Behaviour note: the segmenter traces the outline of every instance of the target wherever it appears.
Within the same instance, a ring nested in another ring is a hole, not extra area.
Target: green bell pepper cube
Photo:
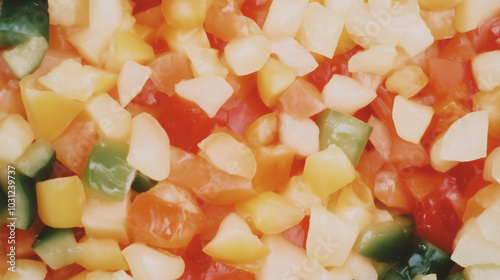
[[[320,113],[317,119],[317,124],[320,130],[319,138],[320,144],[320,150],[326,149],[330,144],[334,144],[341,148],[354,166],[356,166],[367,143],[373,128],[364,122],[352,116],[341,113],[328,109],[326,109]]]
[[[360,233],[354,247],[357,252],[362,255],[378,262],[391,262],[396,261],[404,257],[410,248],[415,231],[415,225],[412,218],[408,216],[400,216],[391,221],[382,222],[369,225]]]
[[[453,266],[454,262],[450,259],[449,255],[445,253],[424,239],[418,239],[412,246],[406,258],[394,267],[388,269],[383,276],[379,278],[382,280],[412,280],[415,276],[419,275],[436,274],[438,280],[443,280],[447,277]]]
[[[83,176],[84,184],[88,193],[109,200],[120,200],[124,198],[130,189],[136,174],[136,170],[128,164],[126,160],[129,148],[127,144],[121,142],[105,139],[99,139],[95,144],[87,160]]]
[[[15,46],[27,41],[29,39],[33,37],[44,37],[48,43],[49,39],[49,22],[48,5],[47,0],[3,0],[0,7],[0,47]]]

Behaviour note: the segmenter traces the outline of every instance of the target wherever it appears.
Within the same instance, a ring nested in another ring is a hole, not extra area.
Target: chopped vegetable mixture
[[[0,279],[216,280],[221,279],[260,280],[296,279],[318,280],[500,280],[500,0],[34,0],[2,0],[0,10]]]

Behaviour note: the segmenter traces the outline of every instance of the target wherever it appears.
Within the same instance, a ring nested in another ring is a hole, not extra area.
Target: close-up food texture
[[[500,280],[500,0],[0,0],[0,279],[7,280],[224,280]]]

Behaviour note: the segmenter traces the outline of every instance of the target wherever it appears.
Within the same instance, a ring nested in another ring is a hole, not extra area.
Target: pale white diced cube
[[[353,276],[353,279],[360,280],[374,280],[378,279],[378,275],[376,270],[372,261],[367,258],[362,256],[355,252],[351,252],[347,260],[346,261],[345,266],[349,269]]]
[[[484,164],[483,173],[483,179],[487,181],[494,182],[500,182],[500,147],[498,147],[491,151],[490,153],[487,157]]]
[[[127,106],[130,101],[138,95],[151,75],[153,70],[150,67],[142,65],[132,60],[127,60],[124,64],[119,74],[117,82],[117,89],[119,97],[120,103],[123,107]]]
[[[121,251],[126,260],[135,279],[162,280],[172,280],[180,278],[184,272],[185,264],[182,258],[165,251],[160,252],[143,244],[137,243],[133,243]]]
[[[463,0],[456,6],[456,16],[454,21],[454,25],[456,29],[460,32],[466,32],[474,29],[478,27],[487,20],[492,17],[496,15],[500,10],[500,1],[496,0]]]
[[[204,76],[209,76],[218,75],[224,78],[226,78],[228,71],[225,65],[220,61],[219,57],[219,53],[216,49],[199,47],[195,46],[186,46],[185,51],[192,64],[193,73],[195,77]]]
[[[455,241],[455,248],[450,258],[459,265],[465,267],[474,265],[491,264],[500,265],[500,246],[494,242],[488,240],[482,235],[481,230],[477,224],[475,218],[470,218],[464,225],[459,232]]]
[[[45,87],[59,94],[61,94],[71,99],[83,102],[87,100],[92,95],[97,83],[97,78],[93,76],[83,67],[81,63],[71,59],[67,59],[51,69],[49,73],[39,78],[38,82]]]
[[[430,162],[432,167],[437,171],[441,172],[445,172],[449,170],[455,166],[459,163],[458,161],[454,161],[446,160],[441,159],[441,152],[443,141],[443,136],[445,135],[441,135],[434,143],[431,148],[430,153]]]
[[[307,8],[309,1],[307,0],[273,0],[262,29],[269,38],[273,40],[281,40],[288,37],[294,38],[299,28]]]
[[[89,0],[89,24],[90,28],[100,28],[105,27],[116,28],[120,27],[123,18],[122,5],[122,0]]]
[[[279,60],[289,67],[294,69],[298,76],[303,76],[311,72],[318,67],[318,63],[310,53],[299,43],[295,39],[291,38],[287,38],[281,41],[273,42],[271,45],[271,52],[275,54]]]
[[[464,269],[463,273],[465,277],[465,279],[470,280],[497,280],[499,275],[500,275],[500,265],[489,265],[485,264],[487,265],[479,265],[469,266]]]
[[[381,75],[385,75],[388,71],[392,69],[393,63],[397,55],[397,50],[393,47],[381,45],[375,45],[366,50],[359,52],[352,56],[348,63],[348,67],[350,72],[368,72],[374,74]]]
[[[324,56],[329,58],[333,57],[341,33],[344,26],[344,18],[332,12],[317,2],[311,2],[308,6],[300,27],[297,34],[297,39],[307,50]]]
[[[257,71],[261,69],[267,61],[270,55],[271,47],[271,43],[265,36],[259,35],[253,35],[251,36],[236,38],[229,41],[224,50],[224,59],[228,66],[232,69],[234,73],[240,76],[247,75]]]
[[[218,168],[230,174],[237,175],[251,180],[255,175],[257,167],[257,163],[254,155],[251,150],[246,144],[239,141],[229,134],[222,132],[217,132],[211,134],[200,142],[197,146],[200,148],[199,155],[204,158]]]
[[[375,91],[362,85],[357,81],[347,76],[334,74],[330,80],[325,86],[322,92],[323,99],[326,106],[329,108],[342,113],[351,115],[360,109],[372,102],[377,96]]]
[[[399,46],[400,46],[412,57],[420,53],[428,48],[434,42],[434,38],[430,30],[420,16],[417,19],[417,23],[405,32],[403,36],[399,42]]]
[[[78,26],[85,25],[89,23],[89,0],[75,0],[71,1],[63,0],[48,0],[48,4],[49,20],[50,24],[63,26],[66,27],[73,27]]]
[[[340,266],[346,261],[353,246],[359,232],[359,228],[354,224],[344,220],[332,213],[322,206],[318,205],[312,207],[311,212],[309,229],[306,242],[306,249],[308,257],[317,260],[322,266]]]
[[[400,96],[395,97],[392,115],[397,134],[403,139],[409,142],[416,144],[420,143],[420,141],[431,121],[434,111],[432,107],[420,104]]]
[[[308,259],[305,250],[296,246],[280,235],[263,235],[261,239],[262,242],[271,252],[263,259],[261,268],[256,273],[256,280],[270,280],[281,279],[285,277],[289,277],[292,279],[300,279],[296,273],[302,264],[307,262]]]
[[[319,150],[319,129],[315,122],[308,118],[300,119],[296,119],[283,112],[280,116],[279,138],[281,143],[287,145],[296,149],[298,155],[303,156],[311,155]]]
[[[476,112],[472,112],[454,122],[447,131],[444,136],[440,155],[442,160],[447,160],[464,162],[486,157],[488,133],[488,113],[485,111],[478,111]]]
[[[0,141],[1,145],[0,154],[0,162],[6,163],[8,164],[14,162],[28,147],[32,143],[34,139],[34,135],[32,130],[28,122],[24,118],[17,114],[11,114],[0,123]]]
[[[472,70],[476,83],[478,87],[481,91],[490,91],[500,85],[500,50],[493,51],[482,53],[478,55],[472,59]]]
[[[486,240],[494,242],[498,246],[500,246],[500,221],[498,218],[500,215],[500,204],[496,203],[487,208],[476,218],[476,222],[482,234]]]
[[[223,104],[227,101],[234,91],[234,90],[225,79],[219,76],[212,76],[210,77],[200,77],[182,81],[175,85],[175,91],[182,97],[196,103],[199,107],[205,111],[210,118],[215,116]]]
[[[325,0],[324,3],[325,7],[331,11],[337,13],[341,15],[345,18],[347,18],[349,14],[349,11],[355,6],[365,2],[362,0]]]
[[[131,114],[109,95],[105,93],[101,94],[95,95],[88,100],[87,101],[84,109],[96,125],[97,129],[102,133],[102,135],[111,139],[122,140],[127,141],[130,136],[132,124],[132,119]]]
[[[142,113],[135,116],[132,120],[132,129],[129,152],[127,156],[127,162],[142,173],[154,180],[159,181],[165,180],[168,176],[170,172],[170,141],[166,132],[154,117],[147,113]]]

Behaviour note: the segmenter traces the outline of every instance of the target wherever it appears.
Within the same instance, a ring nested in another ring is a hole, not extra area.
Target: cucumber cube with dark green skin
[[[30,177],[38,182],[43,181],[49,179],[51,173],[55,163],[56,157],[55,151],[51,142],[41,139],[31,144],[19,158],[14,162],[14,166],[16,167],[17,171],[22,173]]]
[[[53,269],[58,269],[74,262],[80,257],[80,251],[72,230],[68,228],[57,228],[45,227],[37,237],[32,247],[37,255],[47,264]]]
[[[37,203],[35,181],[31,178],[19,172],[16,172],[15,175],[11,175],[14,177],[13,184],[9,184],[9,186],[15,186],[15,213],[14,217],[18,219],[15,222],[15,226],[20,229],[27,230],[32,224],[37,214]],[[7,193],[8,197],[11,193]],[[9,187],[9,191],[11,190]]]
[[[128,154],[129,146],[122,142],[106,139],[99,139],[95,144],[87,160],[83,176],[83,181],[88,193],[101,198],[111,200],[123,200],[130,189],[136,174],[136,170],[128,164],[126,159]]]
[[[462,272],[458,272],[454,273],[450,275],[445,279],[447,280],[466,280],[466,279]]]
[[[48,4],[47,0],[2,0],[0,8],[0,47],[15,46],[27,41],[29,39],[33,37],[44,37],[47,42],[49,41],[49,23]]]
[[[394,267],[387,270],[379,279],[384,280],[412,280],[415,276],[419,275],[436,274],[438,280],[445,280],[454,264],[449,255],[445,253],[424,239],[419,239],[414,242],[406,257]]]
[[[40,232],[36,238],[36,239],[32,246],[33,249],[38,248],[45,245],[46,244],[58,239],[59,237],[66,236],[74,236],[72,229],[68,228],[54,228],[46,226],[41,232]]]
[[[320,144],[320,150],[326,149],[330,144],[334,144],[341,148],[354,166],[356,166],[367,143],[373,128],[364,122],[352,116],[341,113],[328,109],[326,109],[320,113],[316,121],[320,130],[319,138]]]
[[[139,171],[137,171],[136,176],[133,182],[132,183],[132,189],[140,193],[143,192],[147,191],[157,184],[158,182],[150,178]]]
[[[408,216],[400,216],[391,221],[377,223],[367,226],[359,235],[354,247],[357,252],[362,255],[378,262],[391,262],[396,261],[404,257],[410,247],[415,231],[415,225],[412,218]]]

